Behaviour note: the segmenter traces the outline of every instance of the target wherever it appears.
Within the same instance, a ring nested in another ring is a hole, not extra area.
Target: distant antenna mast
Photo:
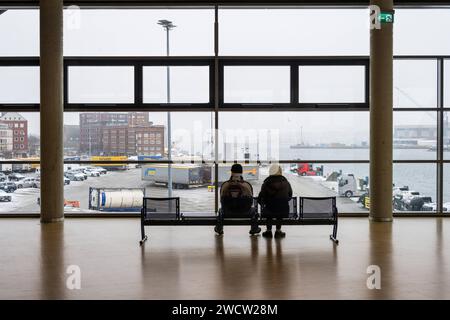
[[[300,137],[301,141],[300,142],[301,145],[304,145],[303,136],[303,128],[301,125],[300,130],[301,132]]]

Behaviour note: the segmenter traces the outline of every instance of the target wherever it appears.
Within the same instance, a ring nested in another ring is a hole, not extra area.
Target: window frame
[[[271,57],[262,56],[252,57],[238,56],[240,57],[219,56],[218,51],[218,11],[221,7],[215,4],[215,27],[214,40],[215,56],[165,57],[64,57],[64,112],[112,111],[159,111],[163,112],[174,111],[181,112],[206,111],[214,113],[217,120],[221,112],[234,111],[293,111],[297,112],[324,111],[369,111],[369,97],[370,61],[368,56],[337,56],[291,57],[287,56]],[[291,101],[287,104],[223,104],[223,67],[227,65],[253,65],[289,65],[291,69]],[[364,65],[366,69],[365,80],[365,102],[361,104],[302,104],[298,102],[298,68],[301,64],[308,65],[354,65],[355,62]],[[169,65],[208,65],[210,69],[210,101],[206,104],[164,104],[142,103],[142,71],[144,66],[166,66]],[[131,104],[75,104],[67,102],[68,97],[67,68],[72,65],[105,66],[135,66],[135,101]],[[422,212],[413,214],[436,217],[449,215],[443,212],[443,193],[444,185],[443,176],[444,164],[450,163],[450,159],[444,159],[443,140],[444,112],[450,112],[450,106],[444,107],[444,88],[443,83],[444,71],[444,61],[450,60],[450,55],[427,55],[423,56],[414,55],[394,56],[394,59],[436,59],[438,71],[437,76],[437,92],[438,102],[436,108],[394,108],[394,112],[421,111],[437,112],[437,156],[435,160],[394,160],[393,163],[432,164],[436,165],[437,201],[438,206],[437,211],[430,213]],[[0,66],[39,66],[39,57],[0,57]],[[39,112],[40,104],[30,103],[14,103],[10,104],[0,104],[1,109],[7,111],[24,111]],[[301,161],[318,164],[323,163],[370,163],[370,160],[323,160],[319,159],[311,160],[306,159]],[[153,160],[137,161],[127,160],[119,163],[136,164],[169,163],[176,163],[175,161],[161,160]],[[64,164],[110,164],[119,162],[107,161],[75,161],[65,160]],[[30,160],[22,161],[0,160],[0,164],[40,164],[40,161]],[[296,159],[281,159],[278,163],[293,163]],[[202,161],[202,163],[211,163],[217,166],[217,160],[213,161]],[[407,216],[409,212],[403,212],[395,215],[400,216]],[[218,205],[217,187],[216,189],[215,204]],[[217,130],[219,121],[214,122]],[[188,160],[182,163],[193,163]],[[355,215],[361,216],[359,212]]]

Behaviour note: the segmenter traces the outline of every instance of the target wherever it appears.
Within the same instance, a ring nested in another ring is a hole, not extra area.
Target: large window
[[[0,213],[32,213],[39,212],[38,198],[40,197],[40,193],[39,175],[40,167],[39,163],[40,159],[40,120],[39,113],[35,112],[21,112],[5,111],[2,108],[2,113],[0,117],[0,191],[6,192],[6,195],[11,197],[11,201],[4,201],[0,202]]]
[[[419,8],[412,9],[398,8],[395,15],[394,42],[394,53],[398,55],[446,55],[450,54],[450,43],[441,39],[447,39],[450,35],[450,8]]]
[[[268,175],[268,166],[267,161],[281,161],[285,174],[292,186],[296,196],[320,196],[339,195],[338,204],[339,212],[368,212],[359,198],[365,193],[369,174],[369,149],[368,112],[335,112],[229,112],[220,114],[219,123],[220,131],[218,143],[219,151],[218,158],[220,162],[247,161],[261,161],[262,165],[258,167],[258,175],[253,177],[252,183],[258,192],[264,180]],[[353,180],[344,185],[340,180],[344,177],[352,177]]]
[[[436,154],[437,140],[437,113],[430,111],[396,111],[394,114],[394,132],[393,136],[394,160],[435,160],[437,156]]]
[[[69,93],[68,99],[70,103],[134,103],[134,72],[133,67],[126,67],[122,66],[116,67],[93,67],[89,66],[75,67],[71,66],[68,71]]]
[[[168,131],[167,112],[66,112],[64,119],[64,133],[65,173],[70,182],[65,188],[65,198],[78,204],[76,208],[67,205],[66,212],[80,211],[97,212],[121,211],[129,208],[112,205],[98,206],[95,196],[96,192],[106,192],[105,199],[108,199],[108,192],[121,192],[128,193],[141,191],[150,196],[168,196],[168,164],[155,162],[167,159],[168,147]],[[214,126],[212,114],[205,112],[188,113],[176,112],[171,114],[170,128],[171,132],[171,149],[172,159],[177,163],[172,166],[173,174],[173,186],[172,195],[180,198],[185,212],[214,212],[214,193],[208,192],[206,186],[211,185],[212,162],[214,158]],[[89,174],[86,180],[77,178],[72,173],[81,170]],[[98,169],[107,169],[107,174],[94,174]],[[108,161],[109,163],[97,164],[88,161]],[[81,164],[77,161],[86,161]]]
[[[65,12],[65,30],[64,55],[70,56],[166,56],[166,34],[162,27],[157,22],[163,19],[171,21],[177,26],[170,34],[171,39],[170,56],[207,56],[213,54],[214,32],[214,10],[210,9],[147,9],[143,8],[137,9],[79,9],[70,6]]]
[[[2,44],[0,47],[0,57],[12,57],[35,56],[39,55],[39,9],[14,9],[0,8],[0,11],[4,11],[0,15],[0,37]]]
[[[370,205],[369,174],[370,143],[369,134],[369,9],[363,8],[219,7],[216,16],[214,7],[152,8],[95,8],[70,6],[64,10],[64,148],[66,183],[65,189],[66,211],[95,213],[129,211],[111,202],[109,208],[99,207],[98,192],[124,192],[121,196],[134,198],[142,192],[155,196],[180,196],[183,212],[212,214],[221,205],[215,187],[227,179],[232,163],[237,162],[244,164],[244,174],[258,193],[271,163],[279,161],[297,196],[337,196],[339,213],[367,214]],[[412,9],[397,8],[394,32],[394,119],[393,138],[394,182],[393,193],[395,213],[400,215],[406,212],[433,213],[450,212],[448,182],[450,146],[448,117],[450,113],[450,49],[446,35],[450,9]],[[35,9],[11,9],[0,13],[0,36],[3,44],[0,48],[0,169],[8,178],[14,173],[25,175],[21,178],[39,178],[39,11]],[[15,190],[12,203],[0,203],[0,212],[39,212],[39,189],[37,183]],[[176,26],[167,32],[159,20],[169,20]],[[168,184],[169,167],[172,171],[172,189]]]
[[[220,29],[219,27],[220,55],[243,56],[259,56],[263,55],[270,56],[304,56],[365,55],[369,54],[368,21],[369,9],[323,9],[265,8],[251,9],[221,8],[219,15]]]
[[[363,66],[301,66],[299,69],[299,101],[305,103],[364,103],[366,98],[365,93],[365,70]]]
[[[209,103],[210,99],[209,76],[210,71],[208,66],[153,66],[143,68],[143,99],[145,103],[179,103],[183,104],[200,103]],[[170,79],[169,84],[167,79]]]
[[[226,66],[224,70],[224,103],[290,103],[290,70],[289,66]]]
[[[39,81],[39,67],[35,66],[0,66],[0,103],[9,104],[19,103],[22,104],[27,104],[31,103],[34,104],[39,103],[39,95],[40,97],[39,88],[40,88]]]
[[[437,59],[425,59],[423,60],[395,60],[394,65],[394,107],[405,108],[437,108]]]

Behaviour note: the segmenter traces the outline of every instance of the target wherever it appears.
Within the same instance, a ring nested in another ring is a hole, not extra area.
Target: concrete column
[[[388,222],[392,221],[392,185],[393,181],[392,160],[392,150],[393,144],[392,140],[393,126],[393,23],[381,23],[381,29],[371,29],[370,34],[370,152],[370,219],[374,221]],[[382,11],[388,11],[393,10],[393,0],[371,0],[369,4],[379,6]]]
[[[40,110],[41,154],[41,222],[53,222],[62,221],[64,217],[63,144],[63,0],[40,0]]]

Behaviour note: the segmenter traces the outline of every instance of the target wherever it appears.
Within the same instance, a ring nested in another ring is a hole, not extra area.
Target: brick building
[[[13,149],[13,130],[9,128],[10,127],[6,124],[1,124],[0,122],[0,156],[3,157],[10,157]]]
[[[164,126],[156,125],[149,121],[149,114],[145,112],[131,112],[129,113],[84,113],[80,114],[80,152],[92,155],[135,155],[139,154],[148,155],[156,155],[164,153]]]
[[[18,113],[12,112],[3,113],[0,117],[0,124],[4,124],[8,126],[12,131],[12,152],[13,156],[18,157],[27,157],[28,153],[28,122],[23,116]]]

